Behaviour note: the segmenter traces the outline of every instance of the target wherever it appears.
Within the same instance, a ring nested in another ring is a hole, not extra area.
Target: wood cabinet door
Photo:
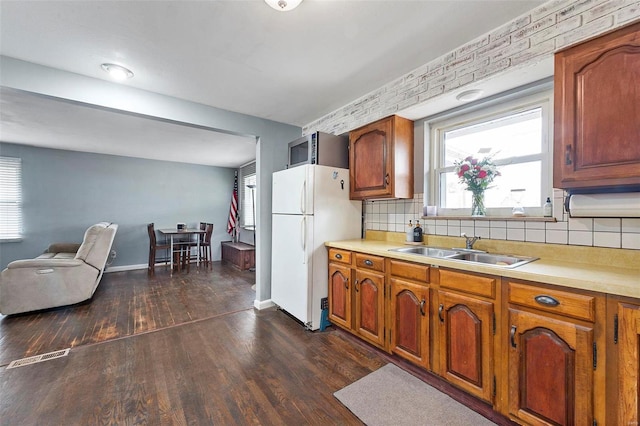
[[[554,188],[566,188],[595,187],[630,184],[640,184],[640,80],[640,23],[562,51],[556,55],[555,84],[556,95],[555,106]]]
[[[391,279],[390,312],[390,330],[391,334],[390,343],[390,351],[414,363],[427,368],[429,367],[429,290],[427,286],[396,279]]]
[[[356,130],[350,133],[350,198],[355,199],[361,199],[375,197],[391,196],[393,186],[391,181],[392,177],[392,146],[393,132],[392,119],[388,118]]]
[[[329,263],[329,320],[335,324],[350,329],[352,328],[352,318],[351,277],[351,268],[346,266],[333,263]]]
[[[493,368],[493,325],[494,303],[449,292],[439,291],[438,296],[439,306],[438,310],[440,355],[440,375],[447,380],[482,399],[491,402],[493,398],[494,385]]]
[[[532,313],[509,308],[509,353],[508,357],[509,381],[508,406],[511,414],[531,425],[593,425],[593,420],[594,332],[593,328]]]
[[[354,283],[355,311],[355,329],[358,335],[372,343],[384,348],[384,275],[362,270],[356,270],[356,279]]]
[[[618,304],[618,375],[619,379],[618,392],[618,425],[638,425],[640,420],[640,400],[639,396],[640,368],[640,306],[631,304],[622,303]]]

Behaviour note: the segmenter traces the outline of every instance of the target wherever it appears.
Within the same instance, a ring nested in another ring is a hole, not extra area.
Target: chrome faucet
[[[462,233],[461,236],[465,238],[466,242],[466,249],[473,250],[473,245],[476,241],[481,239],[482,238],[478,236],[470,237],[467,236],[466,233]]]

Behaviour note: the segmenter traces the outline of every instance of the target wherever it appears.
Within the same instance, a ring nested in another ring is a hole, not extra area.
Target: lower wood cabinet
[[[330,249],[329,254],[329,287],[328,291],[329,307],[329,321],[356,334],[363,339],[386,350],[385,337],[385,289],[384,258],[373,256],[367,256],[342,250]]]
[[[509,320],[511,325],[509,341],[509,413],[529,424],[576,425],[593,425],[593,356],[594,331],[592,327],[586,327],[567,321],[563,321],[515,309],[509,309]]]
[[[351,281],[351,267],[331,262],[329,265],[329,298],[329,320],[333,323],[349,329],[352,327],[352,302]]]
[[[385,305],[384,301],[385,281],[384,275],[375,272],[356,269],[355,272],[354,292],[355,312],[355,324],[354,329],[357,334],[364,339],[378,346],[385,347],[385,324],[384,319]]]
[[[376,346],[437,374],[450,383],[493,406],[495,410],[523,425],[637,425],[640,418],[640,300],[520,280],[456,270],[353,252],[331,249],[329,268],[329,318],[332,323],[349,331]]]
[[[509,414],[528,424],[577,425],[593,425],[596,418],[594,402],[604,396],[604,390],[599,390],[602,396],[596,394],[595,378],[604,376],[604,362],[598,363],[598,345],[595,328],[598,312],[604,312],[604,298],[600,296],[557,290],[531,283],[510,281],[506,283],[509,298],[508,319],[509,323],[508,366],[508,400]],[[604,345],[600,345],[602,359],[606,359]],[[604,423],[604,414],[599,412],[598,419]]]
[[[388,323],[390,335],[389,340],[389,351],[395,354],[425,368],[430,368],[430,294],[428,285],[429,279],[429,266],[391,260],[389,261],[390,287],[389,303],[390,311]]]
[[[445,270],[441,270],[439,275],[438,308],[437,316],[439,327],[437,345],[439,349],[439,374],[451,383],[488,402],[492,402],[496,387],[494,373],[494,338],[495,332],[494,301],[490,299],[495,292],[496,279],[492,278]],[[469,289],[475,293],[485,293],[486,298],[462,292]],[[443,290],[449,288],[456,291]]]
[[[611,349],[610,353],[610,367],[607,372],[608,407],[612,410],[607,416],[609,424],[626,425],[640,425],[640,301],[628,299],[612,297],[608,306],[611,311],[611,321],[606,322],[612,327],[607,342]]]

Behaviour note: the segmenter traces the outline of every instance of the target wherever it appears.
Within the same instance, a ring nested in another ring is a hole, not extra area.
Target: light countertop
[[[640,298],[640,251],[619,251],[620,257],[625,257],[623,265],[614,265],[606,259],[608,251],[596,250],[589,251],[584,248],[575,249],[574,258],[582,261],[571,260],[571,248],[564,247],[560,248],[564,253],[556,255],[552,252],[542,250],[535,254],[535,245],[529,247],[539,259],[512,269],[491,265],[478,264],[457,260],[450,260],[389,251],[390,249],[404,246],[403,242],[399,241],[354,239],[350,240],[325,242],[325,246],[418,263],[428,264],[468,271],[562,286],[573,288],[636,298]],[[513,251],[509,252],[492,250],[481,247],[475,247],[489,252],[507,254],[518,254]],[[444,247],[448,248],[452,245],[435,245],[429,241],[429,246]],[[594,257],[603,260],[606,264],[593,262]],[[614,256],[617,249],[611,249]],[[592,253],[591,257],[583,253]]]

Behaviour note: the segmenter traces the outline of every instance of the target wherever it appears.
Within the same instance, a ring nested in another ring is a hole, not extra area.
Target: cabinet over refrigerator
[[[361,202],[349,200],[349,170],[340,168],[316,165],[304,165],[273,173],[272,194],[272,256],[271,301],[299,320],[310,330],[316,330],[320,327],[321,301],[328,293],[328,255],[324,243],[330,240],[359,238],[361,234]]]

